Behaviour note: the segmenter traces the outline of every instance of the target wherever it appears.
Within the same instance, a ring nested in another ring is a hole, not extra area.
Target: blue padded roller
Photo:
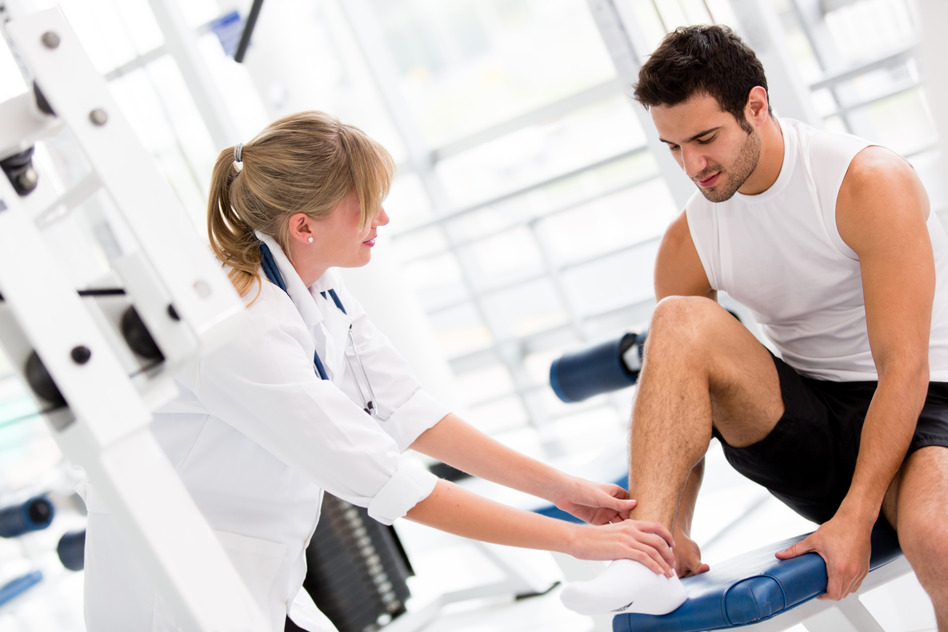
[[[595,395],[631,386],[637,381],[639,370],[628,366],[623,357],[626,351],[635,346],[640,360],[647,333],[627,333],[617,339],[604,342],[590,348],[566,354],[551,363],[549,379],[551,387],[558,398],[565,403],[579,402]]]
[[[709,572],[682,580],[688,592],[688,599],[680,608],[666,615],[621,614],[613,618],[613,632],[698,632],[731,628],[766,620],[824,593],[827,585],[826,567],[822,558],[817,553],[809,553],[782,562],[774,557],[775,553],[806,537],[803,535],[772,544],[714,565]],[[870,570],[874,570],[901,556],[895,532],[881,520],[873,530]]]
[[[60,539],[57,546],[57,552],[61,562],[65,568],[75,571],[84,569],[84,551],[86,535],[85,529],[65,533]]]
[[[45,529],[51,524],[54,514],[54,508],[51,502],[44,496],[40,495],[32,498],[20,504],[0,509],[0,537],[9,538],[16,537],[28,532]]]

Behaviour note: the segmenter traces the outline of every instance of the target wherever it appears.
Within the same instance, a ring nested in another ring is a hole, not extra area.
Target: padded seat
[[[662,616],[634,614],[617,615],[613,620],[613,632],[697,632],[733,628],[766,620],[825,593],[827,583],[826,567],[822,558],[815,553],[808,553],[782,562],[774,557],[775,553],[806,537],[801,536],[775,543],[716,564],[709,572],[682,580],[688,592],[688,600],[674,612]],[[870,571],[878,569],[901,556],[895,532],[885,523],[881,522],[873,529]]]

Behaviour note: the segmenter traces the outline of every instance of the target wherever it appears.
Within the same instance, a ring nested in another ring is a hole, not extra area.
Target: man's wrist
[[[866,495],[859,493],[855,493],[851,491],[844,499],[834,517],[845,521],[858,527],[872,528],[878,518],[881,507],[881,500],[877,503],[867,499]]]

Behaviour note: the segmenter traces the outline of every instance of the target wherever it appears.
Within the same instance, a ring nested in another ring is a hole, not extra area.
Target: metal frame
[[[0,286],[5,300],[0,340],[14,365],[24,367],[25,354],[35,349],[67,405],[45,415],[65,458],[84,469],[95,486],[96,496],[108,509],[183,626],[196,630],[261,630],[268,625],[150,431],[151,408],[169,396],[168,370],[231,336],[243,317],[242,302],[187,220],[184,212],[109,96],[104,80],[97,74],[62,14],[54,9],[13,20],[5,26],[11,42],[56,114],[55,120],[37,112],[31,99],[16,98],[3,104],[4,122],[34,117],[28,138],[31,143],[64,124],[77,141],[104,191],[111,197],[140,249],[116,267],[126,291],[164,353],[167,362],[135,381],[121,361],[128,351],[113,349],[114,339],[100,330],[100,319],[78,295],[34,220],[33,193],[20,197],[5,177],[0,177]],[[67,204],[73,196],[68,191],[55,204]],[[48,404],[36,396],[40,408]]]

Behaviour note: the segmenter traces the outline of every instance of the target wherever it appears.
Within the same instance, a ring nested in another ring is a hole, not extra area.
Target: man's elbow
[[[879,367],[879,383],[890,381],[914,401],[919,402],[919,409],[927,396],[930,377],[930,371],[927,353],[923,355],[907,355],[881,363]]]

